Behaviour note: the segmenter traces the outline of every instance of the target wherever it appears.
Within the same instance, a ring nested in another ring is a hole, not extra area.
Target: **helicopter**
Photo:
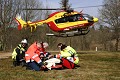
[[[57,11],[49,15],[47,19],[43,20],[41,20],[33,22],[27,21],[27,22],[22,19],[21,16],[18,16],[14,19],[17,21],[18,25],[18,29],[21,30],[23,28],[30,27],[32,32],[33,29],[36,29],[36,27],[44,24],[47,24],[49,28],[55,32],[57,32],[57,34],[50,33],[46,33],[47,36],[65,37],[69,37],[76,36],[85,35],[90,32],[89,27],[91,26],[95,23],[98,22],[98,18],[91,16],[87,14],[82,13],[82,11],[78,12],[73,10],[74,9],[68,8],[66,7],[66,3],[64,6],[64,8],[46,9],[40,9],[28,8],[24,10],[60,10],[58,11]],[[65,0],[64,0],[65,2],[67,1]]]

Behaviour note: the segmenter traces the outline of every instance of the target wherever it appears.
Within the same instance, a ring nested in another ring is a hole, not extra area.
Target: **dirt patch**
[[[0,59],[7,58],[11,56],[11,52],[0,52]]]

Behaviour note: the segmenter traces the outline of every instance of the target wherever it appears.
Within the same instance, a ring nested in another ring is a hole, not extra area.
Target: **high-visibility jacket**
[[[26,63],[30,62],[31,61],[36,61],[38,63],[42,62],[39,56],[41,51],[40,48],[37,47],[37,42],[34,42],[28,49],[25,53],[25,57]]]
[[[19,43],[18,46],[13,50],[12,57],[13,60],[17,60],[16,59],[17,54],[21,54],[25,53],[26,49],[27,48],[22,47],[21,43],[20,45]]]
[[[60,51],[60,56],[64,58],[66,58],[73,62],[73,63],[78,64],[79,60],[77,53],[72,47],[68,46],[66,48]]]

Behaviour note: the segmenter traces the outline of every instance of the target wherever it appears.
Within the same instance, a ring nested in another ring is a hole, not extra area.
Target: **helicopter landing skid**
[[[80,30],[77,31],[67,32],[57,34],[47,33],[45,34],[48,36],[63,37],[70,37],[77,36],[84,35],[88,34],[90,30],[85,31],[87,30],[83,31],[85,30],[81,31],[83,30],[78,31]]]

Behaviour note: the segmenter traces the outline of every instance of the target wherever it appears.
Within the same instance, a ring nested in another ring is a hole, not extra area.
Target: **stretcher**
[[[55,58],[51,58],[51,59],[46,60],[44,63],[47,69],[51,70],[54,69],[64,69],[65,68],[70,69],[74,69],[75,68],[75,64],[67,59],[65,58],[59,59]]]

